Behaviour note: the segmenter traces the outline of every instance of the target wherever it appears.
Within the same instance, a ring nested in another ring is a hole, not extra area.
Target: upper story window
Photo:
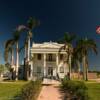
[[[38,60],[41,60],[42,57],[41,54],[38,54],[37,57]]]
[[[52,54],[49,54],[48,56],[48,60],[50,61],[54,60],[52,58]]]
[[[63,60],[63,54],[60,54],[60,60]]]

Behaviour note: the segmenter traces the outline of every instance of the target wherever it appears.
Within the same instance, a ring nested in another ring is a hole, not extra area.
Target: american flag
[[[99,34],[100,34],[100,26],[97,26],[96,29],[96,33]]]

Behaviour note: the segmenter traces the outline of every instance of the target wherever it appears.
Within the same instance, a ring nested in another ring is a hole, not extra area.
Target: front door
[[[48,76],[53,76],[53,67],[48,67]]]

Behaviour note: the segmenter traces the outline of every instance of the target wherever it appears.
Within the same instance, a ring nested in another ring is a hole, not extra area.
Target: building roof
[[[38,43],[33,43],[32,45],[31,52],[36,53],[40,53],[38,52],[43,53],[57,53],[59,51],[59,47],[60,48],[65,44],[61,44],[54,42],[49,41],[51,42]],[[64,52],[65,52],[65,51],[64,50]]]
[[[38,43],[33,43],[32,48],[53,48],[51,49],[55,48],[59,48],[65,44],[58,44],[57,42],[53,42],[49,41],[51,42]]]

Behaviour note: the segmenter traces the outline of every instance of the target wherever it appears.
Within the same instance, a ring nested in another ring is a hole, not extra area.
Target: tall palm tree
[[[13,56],[14,58],[13,53],[13,45],[17,46],[16,47],[16,69],[15,67],[16,74],[16,78],[14,79],[18,80],[18,76],[19,62],[19,42],[18,44],[22,30],[19,30],[17,27],[16,29],[13,33],[13,39],[11,39],[6,42],[5,49],[5,54],[4,55],[5,61],[8,61],[8,55],[10,51],[12,55],[12,65],[13,63]]]
[[[26,26],[28,30],[27,38],[28,40],[26,43],[26,47],[28,52],[27,55],[27,63],[28,61],[27,65],[29,66],[30,58],[30,48],[33,32],[32,34],[32,30],[38,26],[39,26],[40,22],[39,24],[39,21],[34,18],[30,17],[27,23],[27,26]],[[28,41],[28,46],[27,44]],[[28,48],[27,49],[27,47],[28,47]],[[29,71],[29,73],[30,73],[30,72]],[[28,80],[28,77],[27,78]]]
[[[13,48],[14,44],[14,40],[12,39],[10,39],[6,41],[5,44],[4,58],[6,62],[6,64],[9,63],[10,65],[10,72],[12,73],[12,77],[13,77],[13,73],[14,67],[13,69],[14,65],[14,46]],[[11,58],[10,62],[8,61],[9,55],[10,53]]]
[[[18,75],[19,63],[19,42],[21,31],[17,30],[15,30],[13,34],[14,44],[15,42],[16,48],[16,80],[18,80]]]
[[[88,78],[87,76],[88,72],[88,65],[89,67],[88,62],[88,52],[92,51],[91,50],[95,53],[97,54],[97,47],[96,43],[93,39],[89,39],[85,38],[86,39],[80,39],[77,44],[77,48],[79,52],[81,52],[82,57],[83,71],[83,76],[84,80],[86,80],[87,82]]]
[[[78,73],[78,79],[80,79],[80,68],[82,60],[81,58],[82,58],[81,52],[77,50],[77,45],[73,50],[73,52],[72,56],[73,54],[72,61],[74,68],[76,66]]]
[[[25,63],[26,68],[25,68],[26,70],[27,68],[26,73],[27,74],[26,77],[27,81],[29,76],[28,73],[30,72],[27,72],[27,71],[29,69],[28,66],[29,68],[30,56],[30,47],[32,36],[33,35],[32,31],[35,27],[39,26],[40,22],[34,18],[30,17],[26,25],[19,25],[18,30],[22,30],[27,31],[27,40],[26,41],[28,42],[25,42],[25,52],[26,50],[25,54],[26,56],[25,55],[26,59],[25,57],[26,60],[25,61],[26,65]]]
[[[68,55],[66,60],[69,66],[69,79],[71,79],[71,65],[72,61],[71,61],[73,49],[72,42],[75,38],[75,35],[70,35],[70,34],[66,32],[64,35],[64,37],[59,41],[57,42],[61,43],[65,43],[64,44],[59,50],[60,53],[62,50],[65,50],[67,54]]]

